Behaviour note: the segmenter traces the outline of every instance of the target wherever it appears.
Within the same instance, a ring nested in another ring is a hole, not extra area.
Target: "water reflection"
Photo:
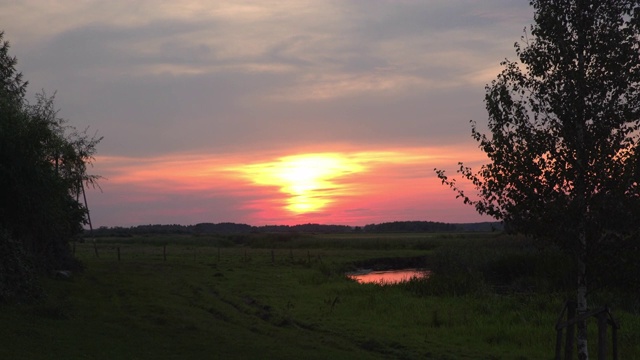
[[[408,281],[414,278],[428,278],[430,271],[422,269],[402,269],[400,270],[378,271],[363,271],[347,274],[348,277],[361,283],[373,283],[381,285],[386,285],[395,284]]]

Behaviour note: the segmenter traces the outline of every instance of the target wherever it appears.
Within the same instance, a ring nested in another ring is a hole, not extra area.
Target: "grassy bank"
[[[489,234],[418,234],[352,235],[206,237],[156,237],[100,239],[97,258],[93,243],[77,244],[76,255],[86,264],[86,271],[69,279],[48,279],[42,283],[49,295],[38,304],[5,306],[0,311],[0,359],[255,359],[552,359],[555,346],[554,326],[564,301],[573,295],[566,290],[571,277],[563,275],[568,265],[558,252],[539,250],[524,240]],[[395,286],[360,285],[343,277],[343,272],[358,266],[388,266],[398,258],[418,259],[437,274],[428,281]],[[604,293],[593,295],[593,307],[609,302],[622,326],[619,343],[622,358],[631,358],[640,351],[640,323],[633,303]],[[595,346],[595,322],[591,326]]]

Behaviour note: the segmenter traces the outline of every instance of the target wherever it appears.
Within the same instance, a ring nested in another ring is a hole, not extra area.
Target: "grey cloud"
[[[278,42],[277,44],[270,47],[260,56],[255,59],[260,61],[269,63],[274,62],[306,67],[312,63],[297,55],[291,50],[297,45],[311,40],[311,37],[304,35],[293,35]]]
[[[481,124],[485,118],[483,81],[501,59],[513,55],[512,43],[518,40],[531,12],[525,1],[499,0],[468,1],[338,0],[305,4],[276,2],[277,12],[265,11],[261,2],[247,14],[224,8],[225,2],[216,2],[219,13],[180,14],[181,18],[165,11],[134,11],[129,20],[115,21],[111,14],[128,9],[124,2],[99,2],[100,9],[84,18],[73,18],[74,28],[48,33],[23,21],[22,14],[15,14],[6,38],[29,39],[15,42],[12,49],[27,80],[31,82],[29,92],[58,90],[57,101],[62,116],[81,129],[88,125],[105,138],[98,148],[99,155],[136,157],[159,156],[181,152],[223,154],[267,152],[285,154],[293,148],[307,147],[317,151],[332,151],[333,144],[347,144],[359,149],[372,150],[472,143],[468,121],[473,118]],[[145,195],[145,189],[122,189],[104,182],[105,194],[95,194],[96,219],[115,219],[107,225],[153,222],[184,222],[173,215],[148,211],[148,203],[128,204],[129,190]],[[236,205],[256,198],[238,199],[235,195],[215,194],[205,198],[171,195],[154,203],[157,208],[174,206],[176,210],[200,209],[192,221],[224,221],[250,212]],[[58,4],[50,7],[58,20],[93,10],[85,5],[67,9]],[[425,175],[430,168],[412,170],[408,177]],[[364,204],[361,209],[363,213],[381,211]],[[143,213],[148,217],[132,220],[126,217]],[[407,213],[398,213],[399,218],[412,217]],[[0,5],[0,19],[6,8]]]
[[[459,1],[403,1],[368,0],[344,2],[353,21],[353,30],[364,39],[373,41],[377,40],[398,39],[420,36],[428,37],[438,33],[455,31],[460,29],[471,30],[478,29],[483,31],[494,26],[498,22],[509,21],[509,17],[500,16],[505,13],[512,17],[516,14],[520,14],[522,9],[528,10],[528,4],[515,2],[511,0]]]
[[[495,63],[510,54],[511,41],[502,44],[498,55],[480,51],[487,45],[472,38],[448,37],[453,30],[461,29],[469,33],[485,31],[490,42],[495,30],[494,20],[509,21],[502,13],[512,14],[527,6],[504,0],[477,3],[441,1],[432,2],[392,1],[340,1],[343,19],[337,28],[294,28],[280,38],[268,38],[270,45],[250,56],[221,58],[219,48],[207,41],[207,34],[219,38],[232,29],[212,18],[206,21],[153,20],[138,26],[120,27],[99,23],[73,29],[56,35],[21,59],[28,80],[33,76],[49,91],[57,90],[62,114],[75,122],[88,122],[105,137],[100,150],[112,154],[140,155],[197,149],[226,150],[247,147],[276,147],[317,142],[354,142],[375,145],[441,144],[469,140],[468,119],[483,120],[483,87],[457,84],[450,88],[420,86],[394,91],[376,90],[339,96],[321,101],[282,102],[268,100],[266,96],[283,89],[295,89],[309,75],[329,76],[327,87],[331,90],[331,75],[375,74],[383,79],[388,75],[401,75],[432,82],[452,83],[467,75],[467,68],[455,65],[455,61],[473,63],[491,62],[479,57],[495,57]],[[176,74],[169,71],[138,72],[162,64],[202,68],[198,74]],[[461,59],[450,58],[449,62],[428,62],[421,57],[432,57],[447,49],[458,49]],[[280,72],[250,71],[248,64],[286,65],[289,70]],[[392,54],[379,46],[382,41],[396,43],[406,54]],[[410,67],[394,64],[395,57],[405,59]],[[501,36],[516,40],[520,34],[505,32]],[[438,34],[447,47],[429,38]],[[313,89],[312,78],[305,89]]]
[[[210,58],[214,50],[205,44],[182,44],[175,40],[176,36],[204,30],[214,31],[216,26],[212,23],[177,21],[154,21],[142,26],[130,27],[120,27],[103,24],[93,24],[69,30],[54,36],[41,47],[34,50],[30,57],[24,60],[29,67],[72,72],[93,70],[103,67],[118,68],[124,71],[136,65],[146,65],[165,62],[190,63],[202,63],[202,54]],[[138,51],[152,42],[159,42],[161,51],[145,54]]]

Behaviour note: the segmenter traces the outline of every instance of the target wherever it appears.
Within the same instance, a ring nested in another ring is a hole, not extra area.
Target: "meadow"
[[[221,236],[161,235],[98,239],[75,244],[75,253],[86,269],[67,278],[58,275],[41,281],[47,295],[36,303],[5,306],[0,309],[0,359],[513,359],[553,359],[556,341],[555,324],[566,300],[573,299],[571,261],[554,248],[542,248],[527,239],[495,233],[351,234],[301,235],[279,234],[254,234]],[[608,304],[621,327],[619,333],[620,359],[630,359],[640,352],[640,324],[638,303],[633,294],[614,294],[604,291],[591,295],[591,307]],[[390,286],[359,284],[345,277],[345,272],[361,268],[387,269],[408,264],[433,270],[431,278]],[[595,322],[590,323],[590,347],[596,344]]]

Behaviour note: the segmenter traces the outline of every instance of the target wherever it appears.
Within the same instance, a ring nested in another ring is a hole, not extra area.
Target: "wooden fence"
[[[311,264],[313,261],[322,262],[322,258],[320,254],[312,254],[310,250],[297,250],[295,259],[293,248],[275,250],[277,249],[250,249],[243,247],[231,247],[227,252],[239,254],[242,261],[246,262],[250,261],[251,257],[250,250],[255,254],[259,254],[268,258],[273,265],[276,261],[276,252],[280,253],[279,259],[291,262],[296,261]],[[114,253],[118,262],[122,261],[122,259],[127,253],[131,254],[137,251],[132,252],[126,251],[127,245],[121,252],[121,246],[117,244],[104,244],[99,247],[97,241],[94,239],[83,247],[85,252],[91,248],[95,258],[100,259],[101,255]],[[155,248],[154,255],[160,257],[166,262],[172,247],[165,244],[151,246],[149,248]],[[208,256],[198,253],[199,246],[179,246],[186,250],[178,251],[184,257],[192,257],[195,262],[198,256]],[[217,246],[212,254],[219,262],[221,259],[221,247]],[[72,251],[75,256],[77,244],[76,243],[72,243]],[[143,252],[150,255],[147,251]]]
[[[557,360],[562,360],[562,353],[563,333],[566,328],[564,360],[572,360],[574,347],[575,334],[575,330],[577,323],[588,320],[593,317],[597,319],[598,329],[598,340],[597,344],[598,354],[597,360],[606,360],[608,343],[607,338],[608,325],[612,327],[612,334],[611,343],[613,360],[618,360],[617,332],[619,325],[613,317],[608,307],[603,307],[589,311],[583,314],[576,316],[576,310],[577,306],[575,301],[567,301],[560,315],[556,324],[556,330],[557,332],[555,358]],[[566,313],[566,321],[563,320]]]

